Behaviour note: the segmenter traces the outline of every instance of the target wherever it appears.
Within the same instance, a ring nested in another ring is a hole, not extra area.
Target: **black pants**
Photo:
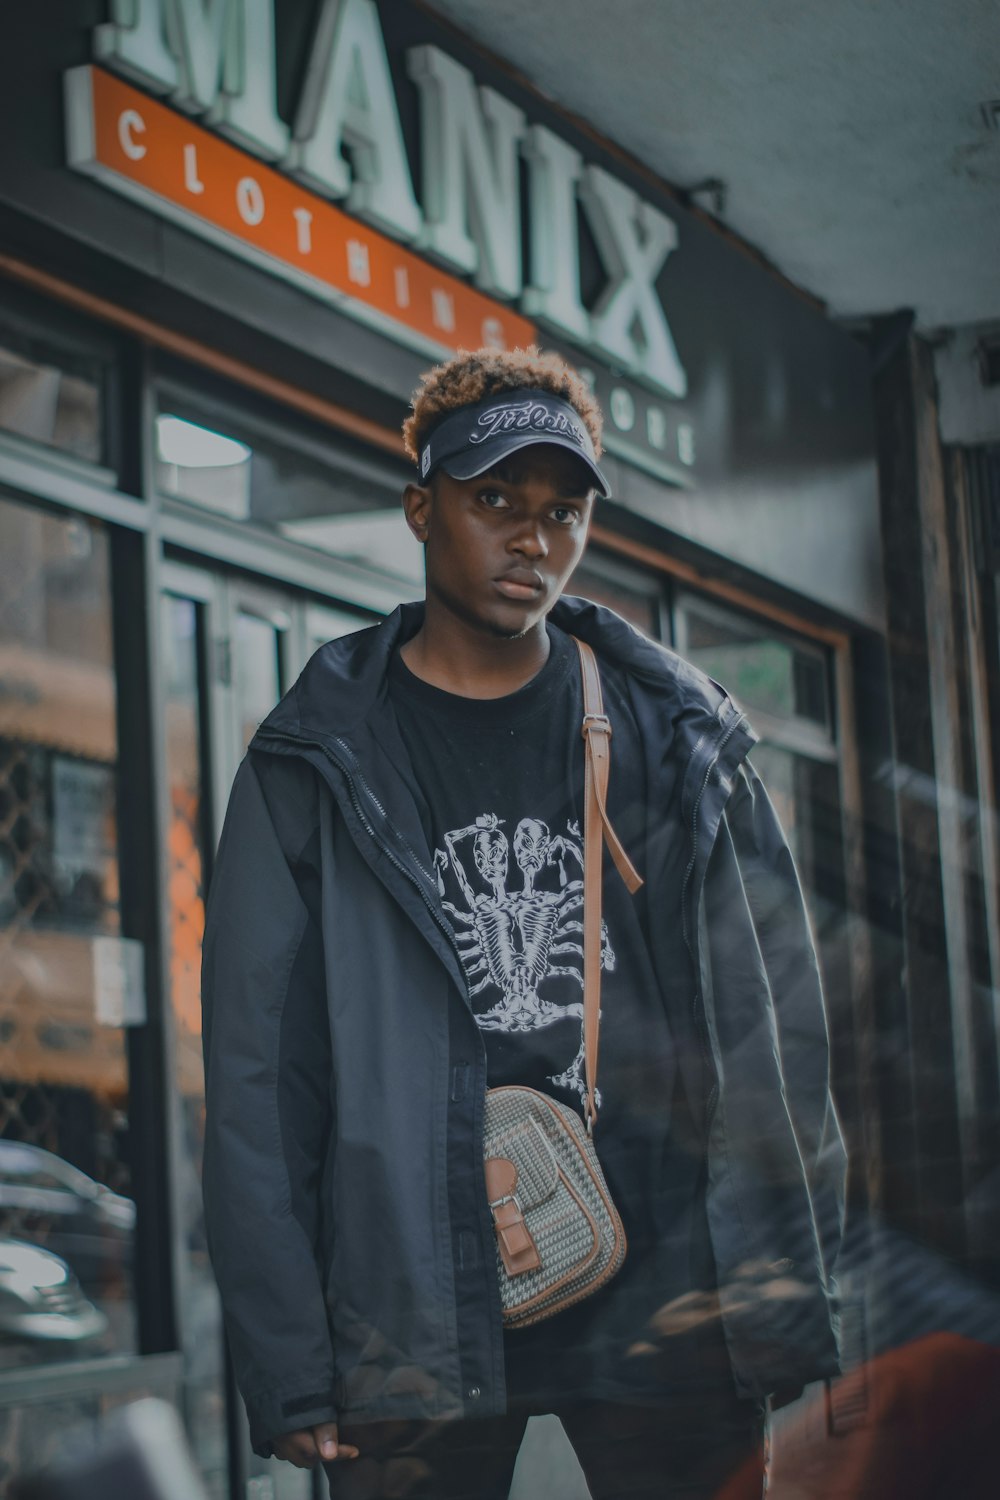
[[[764,1481],[764,1406],[725,1395],[691,1393],[652,1408],[588,1401],[555,1410],[577,1455],[594,1500],[724,1500],[760,1500]],[[360,1458],[326,1466],[332,1500],[505,1500],[531,1408],[515,1407],[504,1417],[448,1423],[426,1422],[342,1423],[340,1435],[360,1448]]]

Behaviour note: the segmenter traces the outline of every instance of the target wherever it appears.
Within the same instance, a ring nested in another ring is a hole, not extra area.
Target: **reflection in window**
[[[0,1368],[135,1348],[132,1276],[134,1217],[127,1166],[128,1090],[123,1029],[113,1016],[122,998],[109,992],[106,955],[119,941],[117,837],[115,691],[111,646],[109,556],[106,536],[98,526],[0,500],[0,1336]]]
[[[412,474],[402,457],[397,462],[330,436],[329,432],[295,428],[284,412],[279,419],[251,418],[239,411],[199,409],[189,397],[164,389],[156,425],[156,484],[160,493],[281,536],[293,542],[352,563],[398,587],[399,598],[421,596],[423,589],[422,553],[405,524],[399,497]]]
[[[0,333],[0,429],[61,450],[75,457],[97,463],[102,458],[100,381],[95,373],[70,372],[36,350],[29,353],[10,346]]]
[[[250,509],[252,450],[248,445],[171,414],[161,414],[156,421],[156,460],[157,486],[162,493],[178,496],[239,520],[247,519]]]

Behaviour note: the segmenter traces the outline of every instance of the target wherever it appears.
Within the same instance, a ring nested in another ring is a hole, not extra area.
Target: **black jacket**
[[[418,628],[421,607],[411,604],[374,627],[324,645],[255,736],[235,782],[210,890],[203,973],[206,1088],[205,1198],[210,1244],[235,1365],[258,1452],[277,1434],[349,1413],[353,1420],[495,1414],[505,1407],[502,1329],[492,1224],[483,1183],[481,1149],[485,1056],[414,800],[413,776],[387,699],[386,670],[393,650]],[[581,600],[563,599],[550,618],[625,670],[647,761],[644,800],[626,842],[646,881],[651,911],[678,887],[676,861],[682,859],[683,911],[651,923],[653,954],[691,1107],[703,1131],[707,1160],[707,1206],[727,1344],[738,1390],[753,1395],[834,1372],[838,1363],[832,1274],[842,1231],[844,1149],[829,1090],[826,1020],[815,954],[791,856],[762,785],[745,756],[756,739],[745,718],[717,684],[610,612]],[[680,793],[660,802],[654,789],[669,756]]]

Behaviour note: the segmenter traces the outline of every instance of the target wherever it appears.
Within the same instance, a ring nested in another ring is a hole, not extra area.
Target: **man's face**
[[[410,529],[424,545],[428,604],[440,605],[463,622],[498,637],[515,638],[525,634],[545,616],[557,600],[584,551],[594,500],[590,471],[572,452],[549,444],[538,444],[522,450],[485,474],[471,480],[457,480],[439,470],[427,487],[409,486],[403,500]]]

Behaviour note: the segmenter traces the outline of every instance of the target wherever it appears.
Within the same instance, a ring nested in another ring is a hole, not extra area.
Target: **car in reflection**
[[[107,1188],[58,1155],[31,1144],[0,1139],[0,1234],[30,1241],[67,1261],[88,1291],[120,1284],[130,1271],[135,1223],[134,1201]]]
[[[108,1327],[108,1318],[85,1295],[77,1277],[64,1260],[43,1248],[0,1234],[0,1335],[11,1338],[81,1342],[102,1335]]]

